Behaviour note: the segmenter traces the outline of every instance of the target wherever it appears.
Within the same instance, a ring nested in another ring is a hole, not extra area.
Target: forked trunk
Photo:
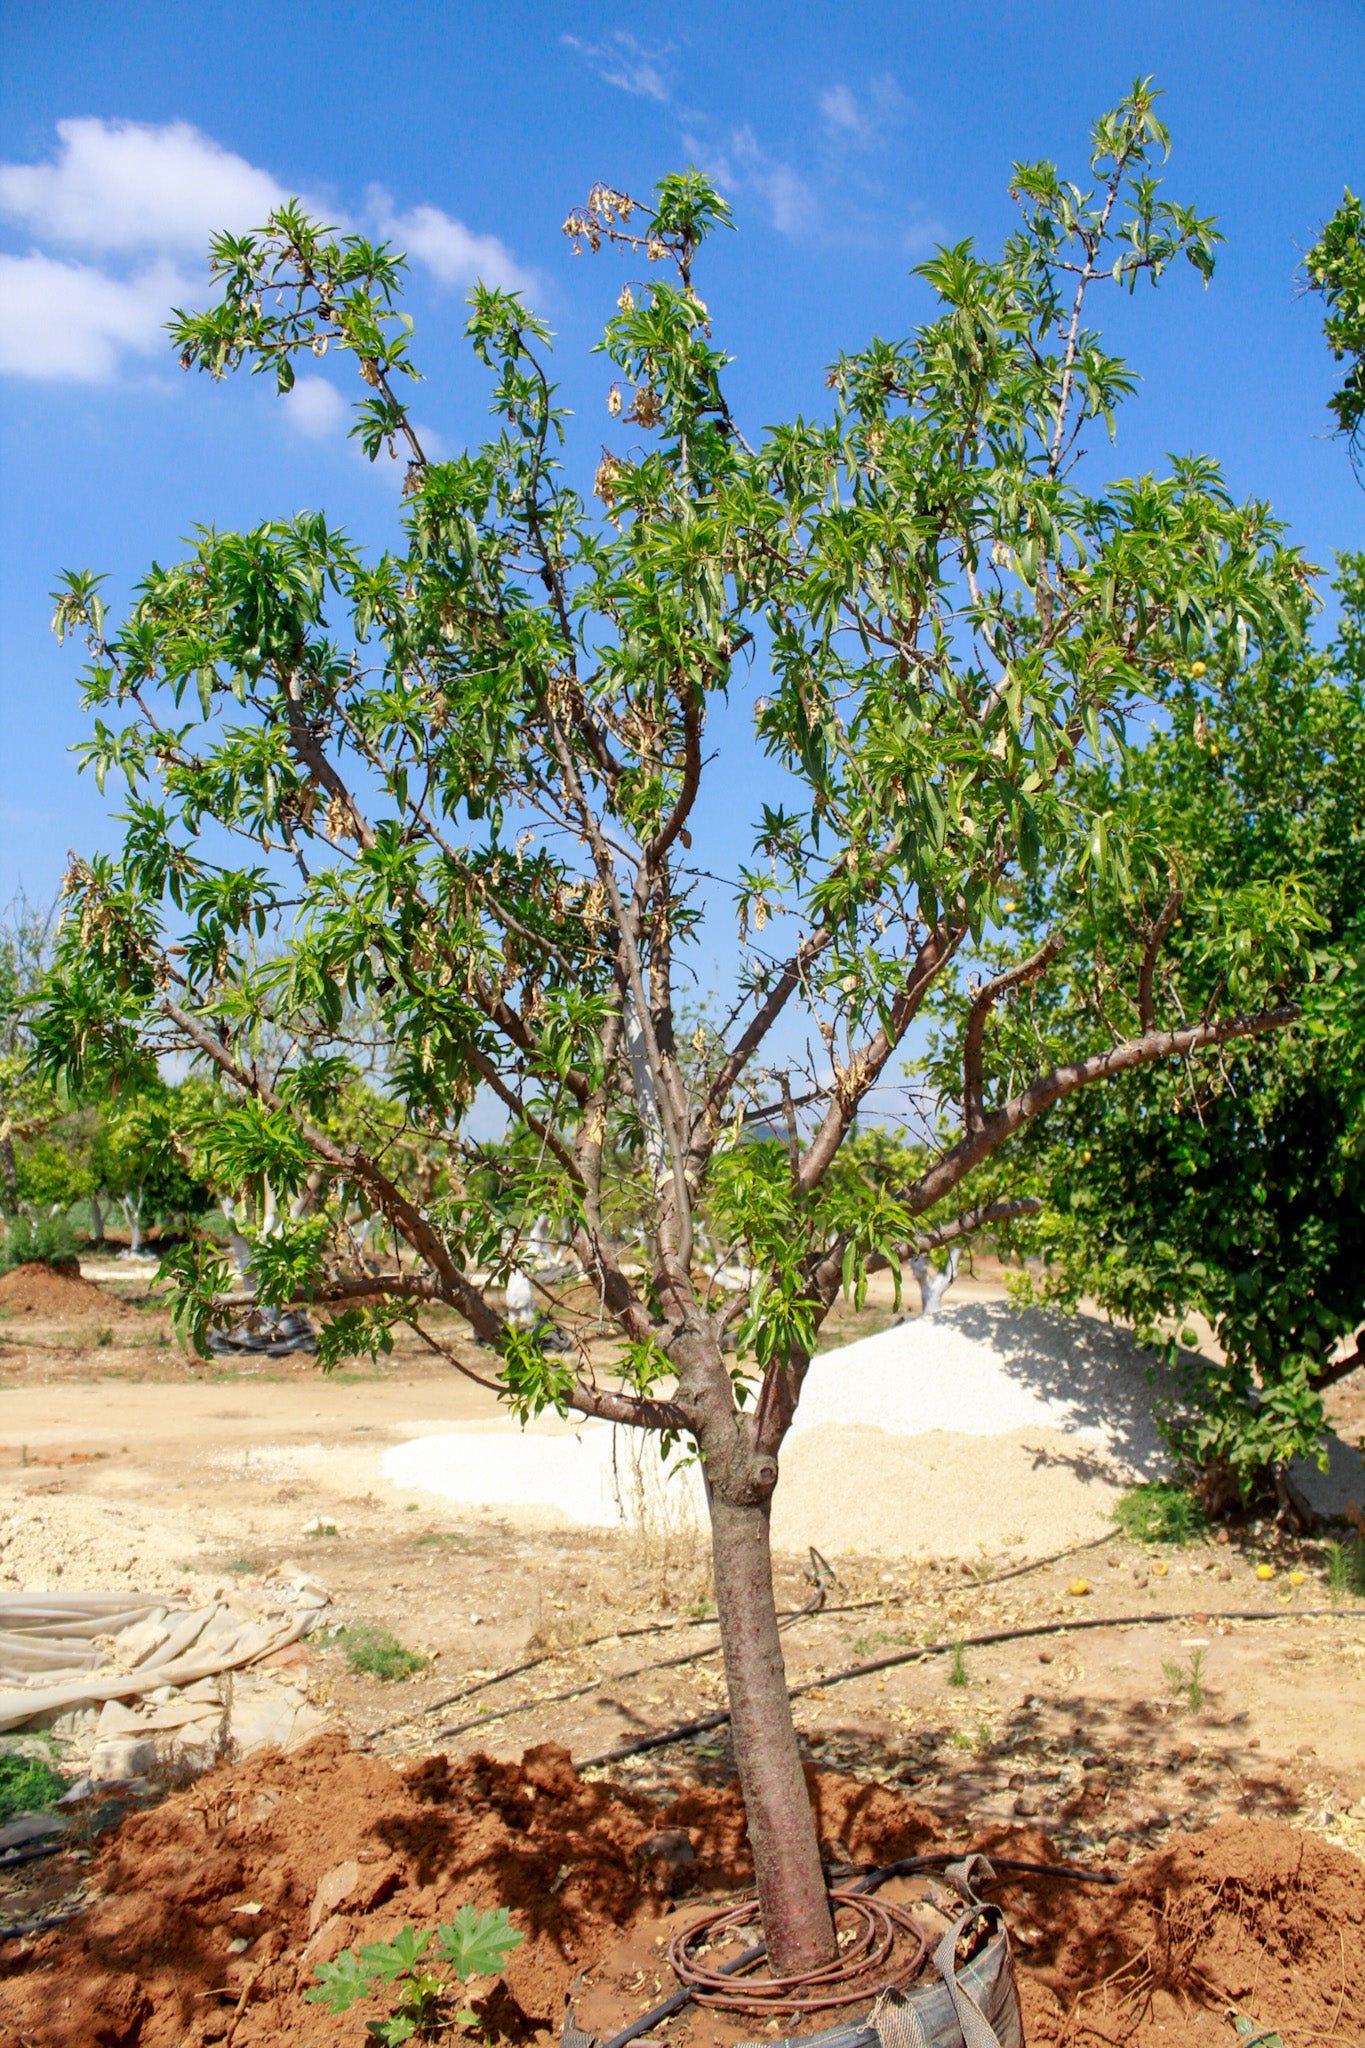
[[[768,1501],[734,1505],[712,1490],[710,1501],[715,1586],[732,1722],[734,1750],[745,1807],[770,1968],[778,1975],[794,1975],[832,1960],[835,1938],[813,1815],[794,1728],[778,1630],[771,1567]]]

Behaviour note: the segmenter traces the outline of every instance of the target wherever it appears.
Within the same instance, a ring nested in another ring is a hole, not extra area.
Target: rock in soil
[[[557,2039],[566,1993],[633,1929],[677,1911],[679,1890],[723,1896],[751,1879],[741,1804],[734,1787],[685,1786],[668,1804],[575,1774],[567,1751],[543,1743],[515,1762],[430,1757],[401,1773],[331,1733],[287,1755],[271,1751],[216,1771],[120,1825],[85,1873],[88,1908],[57,1931],[0,1946],[0,2048],[193,2048],[230,2039],[233,2048],[357,2042],[383,2009],[377,1998],[339,2018],[301,2000],[317,1965],[350,1944],[389,1938],[405,1923],[429,1927],[464,1903],[507,1906],[526,1938],[499,1979],[470,1987],[488,2040]],[[1365,2039],[1365,1864],[1278,1821],[1223,1823],[1127,1868],[1121,1885],[1102,1890],[1023,1880],[1000,1893],[1017,1931],[1029,2042],[1091,2048],[1118,2038],[1136,2048],[1227,2043],[1227,2008],[1246,2009],[1262,2027],[1313,2028],[1342,2040]],[[810,1773],[821,1836],[863,1865],[964,1843],[905,1794],[834,1772]],[[1052,1847],[1039,1829],[1000,1825],[969,1837],[995,1853],[1049,1861]],[[711,2048],[714,2015],[697,2018],[693,2048]]]

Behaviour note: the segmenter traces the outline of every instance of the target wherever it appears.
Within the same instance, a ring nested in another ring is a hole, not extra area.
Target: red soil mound
[[[1365,1863],[1279,1820],[1251,1822],[1229,1821],[1176,1842],[1137,1865],[1117,1890],[1050,1902],[1056,1933],[1030,1960],[1023,1987],[1028,2041],[1088,2048],[1120,2042],[1142,2048],[1179,2041],[1182,2048],[1226,2048],[1232,2037],[1225,2015],[1232,2009],[1256,2020],[1256,2031],[1282,2031],[1286,2040],[1365,2041]]]
[[[121,1311],[121,1303],[94,1283],[81,1277],[78,1269],[69,1271],[44,1261],[33,1261],[18,1266],[0,1278],[0,1306],[13,1311],[34,1313],[54,1318],[99,1315],[106,1318]]]
[[[122,1826],[91,1868],[92,1907],[24,1952],[13,1942],[0,1951],[0,2048],[193,2048],[230,2039],[233,2048],[358,2042],[378,2003],[336,2018],[301,2000],[316,1965],[347,1945],[448,1918],[458,1904],[507,1905],[526,1937],[490,1995],[476,2000],[488,2039],[516,2044],[559,2026],[568,1987],[629,1926],[667,1911],[668,1867],[645,1848],[661,1828],[688,1828],[696,1850],[696,1888],[710,1893],[744,1884],[751,1874],[736,1791],[691,1788],[666,1808],[614,1787],[582,1783],[563,1750],[544,1744],[515,1764],[430,1758],[402,1775],[330,1734],[288,1757],[270,1753],[218,1771]],[[1219,2006],[1239,2000],[1267,2022],[1301,2015],[1329,2035],[1340,1996],[1338,2039],[1358,2039],[1365,2014],[1365,1865],[1276,1823],[1224,1826],[1136,1866],[1113,1891],[1084,1894],[1049,1884],[1007,1900],[1035,1949],[1024,1959],[1030,2042],[1130,2041],[1137,2048],[1228,2041]],[[837,1854],[872,1863],[930,1848],[941,1836],[933,1818],[903,1795],[822,1772],[811,1777],[822,1833]],[[995,1831],[984,1840],[1021,1856],[1047,1855],[1037,1831]],[[1194,2024],[1172,2033],[1160,2001],[1185,1998]],[[1259,1982],[1251,1989],[1254,1955],[1263,1952]]]

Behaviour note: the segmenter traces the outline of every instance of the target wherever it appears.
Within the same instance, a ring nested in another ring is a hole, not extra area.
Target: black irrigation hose
[[[453,1705],[571,1653],[549,1650],[511,1667],[507,1667],[373,1730],[365,1739],[366,1747],[400,1727],[407,1726],[446,1706]],[[1117,1531],[983,1578],[972,1577],[968,1590],[983,1589],[1033,1572],[1114,1541]],[[677,1629],[717,1625],[715,1615],[659,1621],[590,1638],[576,1648],[582,1652],[604,1644]],[[778,1613],[779,1627],[804,1618],[868,1611],[885,1606],[889,1594],[858,1602],[827,1604],[818,1595],[799,1608]],[[474,1721],[434,1731],[431,1739],[445,1739],[486,1723],[482,1717]],[[651,1670],[665,1670],[688,1658],[647,1666],[615,1677],[630,1678]],[[592,1689],[589,1685],[533,1704],[559,1704]],[[719,1641],[695,1656],[713,1654],[721,1648]],[[513,1707],[506,1712],[524,1711],[524,1707]]]
[[[962,1859],[961,1852],[938,1852],[923,1856],[901,1859],[867,1872],[845,1889],[854,1892],[868,1892],[894,1877],[938,1870]],[[1000,1859],[992,1855],[988,1858],[995,1871],[1059,1878],[1070,1881],[1111,1885],[1123,1882],[1119,1874],[1091,1870],[1067,1864],[1046,1864]],[[681,1984],[676,1991],[602,2044],[600,2048],[623,2048],[690,2003],[697,1987]],[[729,1976],[740,1973],[766,1954],[766,1942],[757,1943],[717,1969],[717,1974]]]
[[[16,1848],[0,1854],[0,1875],[8,1869],[53,1855],[68,1852],[74,1847],[69,1838],[64,1837],[54,1841],[25,1848]]]
[[[87,1900],[64,1912],[0,1928],[0,1943],[48,1931],[64,1925],[87,1909],[91,1902]]]
[[[1322,1618],[1365,1619],[1365,1608],[1330,1608],[1268,1613],[1262,1610],[1194,1610],[1080,1618],[996,1631],[920,1647],[876,1658],[787,1688],[789,1699],[890,1668],[964,1650],[1065,1633],[1186,1622],[1209,1626],[1221,1621],[1268,1622]],[[723,1726],[732,1716],[727,1708],[578,1763],[577,1769],[598,1768]]]

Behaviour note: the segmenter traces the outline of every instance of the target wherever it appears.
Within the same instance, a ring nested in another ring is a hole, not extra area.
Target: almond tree
[[[548,1406],[693,1441],[703,1462],[736,1755],[773,1966],[793,1973],[833,1954],[830,1912],[784,1679],[768,1545],[781,1451],[826,1314],[875,1262],[919,1255],[1015,1210],[992,1162],[1015,1131],[1075,1090],[1285,1025],[1309,916],[1292,890],[1181,896],[1179,825],[1163,840],[1122,796],[1095,814],[1087,767],[1135,745],[1178,671],[1216,634],[1247,656],[1304,620],[1306,571],[1263,505],[1233,503],[1209,461],[1101,486],[1095,452],[1133,380],[1089,323],[1097,290],[1155,281],[1180,258],[1208,278],[1214,226],[1161,196],[1151,168],[1168,146],[1144,83],[1093,131],[1090,192],[1037,163],[1014,168],[1021,223],[995,262],[961,243],[922,266],[938,310],[907,342],[876,341],[832,366],[824,410],[752,437],[733,416],[696,264],[728,207],[697,171],[663,179],[647,204],[600,185],[565,225],[576,247],[618,253],[627,272],[602,347],[614,371],[593,506],[559,466],[569,419],[548,376],[549,330],[513,294],[476,289],[467,334],[492,379],[496,439],[446,462],[429,458],[406,396],[415,372],[398,255],[282,207],[258,232],[213,243],[217,303],[173,326],[184,366],[293,380],[300,358],[349,355],[366,387],[353,430],[371,459],[390,448],[408,462],[401,545],[368,555],[316,514],[196,539],[186,560],[149,572],[122,627],[108,627],[94,577],[67,577],[56,623],[89,634],[90,765],[130,788],[122,852],[72,866],[61,959],[41,1029],[47,1063],[77,1080],[146,1051],[185,1054],[217,1075],[221,1101],[202,1139],[214,1179],[285,1219],[254,1239],[261,1298],[322,1306],[322,1362],[385,1343],[400,1322],[526,1417]],[[954,1020],[955,1107],[910,1096],[923,1165],[903,1187],[831,1171],[931,996]],[[717,699],[746,704],[783,801],[756,807],[751,861],[718,882],[732,842],[694,843],[702,784],[721,773],[733,809],[746,767],[707,740]],[[351,1077],[353,1017],[386,1046],[386,1088],[445,1173],[415,1189],[394,1152],[329,1136]],[[538,1331],[512,1327],[498,1303],[535,1217],[567,1236],[595,1299],[591,1318],[547,1303]],[[231,1274],[210,1245],[173,1257],[183,1325],[196,1342],[226,1313]],[[1059,921],[1031,952],[1013,945],[1010,906],[1043,876]],[[378,1278],[359,1264],[350,1230],[357,1209],[383,1217],[394,1255]],[[696,1024],[692,978],[737,957],[729,1011]],[[594,1373],[585,1342],[600,1306],[619,1334],[619,1371]],[[506,1111],[507,1143],[483,1148],[465,1130],[475,1097]],[[488,1350],[460,1350],[433,1304],[457,1312]],[[616,1223],[642,1217],[647,1271]],[[1123,1029],[1097,985],[1126,990]],[[1166,942],[1183,917],[1178,977]]]

